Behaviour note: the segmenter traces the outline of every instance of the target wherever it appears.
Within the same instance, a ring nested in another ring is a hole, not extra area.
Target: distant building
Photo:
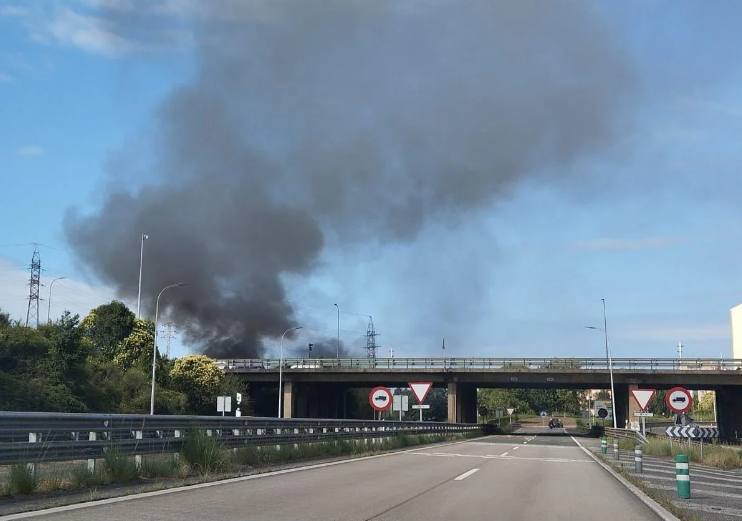
[[[742,304],[739,305],[734,307],[730,311],[731,334],[732,338],[732,359],[742,359]]]

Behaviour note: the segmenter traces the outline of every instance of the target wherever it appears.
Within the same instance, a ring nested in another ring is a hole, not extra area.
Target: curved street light
[[[606,306],[605,299],[601,299],[603,304],[604,324],[604,328],[592,326],[586,326],[587,329],[598,330],[604,332],[606,356],[608,362],[609,368],[611,391],[612,409],[613,425],[615,430],[617,428],[616,407],[616,403],[614,387],[614,381],[612,367],[612,358],[610,353],[607,329]]]
[[[287,329],[282,335],[281,338],[280,350],[279,365],[279,388],[278,390],[279,394],[278,411],[277,418],[283,418],[283,413],[282,409],[283,403],[282,371],[283,363],[283,344],[284,338],[287,333],[291,331],[302,329],[301,325]]]
[[[60,277],[53,279],[49,287],[48,309],[47,322],[48,323],[50,323],[50,311],[51,305],[52,287],[54,283],[55,282],[59,280],[63,280],[67,278],[68,277]]]
[[[172,288],[185,286],[187,284],[181,283],[178,283],[169,285],[162,289],[158,295],[156,303],[156,308],[154,338],[152,370],[151,390],[151,394],[150,415],[154,415],[155,391],[155,378],[156,366],[157,344],[157,329],[158,323],[159,301],[160,298],[164,292]]]

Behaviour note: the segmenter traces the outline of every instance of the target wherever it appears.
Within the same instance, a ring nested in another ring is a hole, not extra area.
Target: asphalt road
[[[459,443],[419,448],[403,452],[291,472],[275,473],[198,488],[184,489],[129,500],[34,516],[39,521],[129,521],[133,520],[224,521],[333,521],[454,520],[458,519],[475,520],[507,519],[511,521],[547,519],[553,521],[593,518],[599,511],[601,521],[656,520],[657,516],[581,450],[568,435],[557,436],[547,428],[534,427],[517,435],[495,436]]]

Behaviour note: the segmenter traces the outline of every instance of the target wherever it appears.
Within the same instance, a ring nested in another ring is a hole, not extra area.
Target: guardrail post
[[[87,468],[90,473],[96,472],[95,471],[95,464],[96,460],[93,458],[91,458],[87,460]],[[97,439],[97,433],[95,432],[89,432],[88,440],[91,441],[96,441]]]
[[[34,463],[27,463],[27,468],[31,475],[31,476],[35,476],[36,472],[36,464]],[[29,433],[28,437],[29,443],[36,443],[39,441],[38,438],[38,433]]]
[[[138,454],[136,454],[134,458],[135,462],[135,465],[137,469],[141,469],[142,463],[142,455]],[[135,439],[139,440],[143,439],[143,431],[135,431],[134,434]]]
[[[613,442],[613,446],[614,458],[615,460],[619,460],[619,441],[617,437],[614,437]]]
[[[642,473],[643,471],[642,467],[643,459],[642,445],[635,445],[635,473]]]
[[[604,437],[602,437],[601,440],[601,454],[606,454],[607,452],[607,439]]]
[[[687,455],[681,454],[676,455],[676,482],[678,497],[682,499],[690,499],[690,487],[689,464],[689,459]]]

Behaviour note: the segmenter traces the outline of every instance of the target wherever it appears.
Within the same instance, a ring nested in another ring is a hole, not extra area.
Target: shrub
[[[34,492],[38,485],[35,473],[25,464],[16,464],[11,467],[7,479],[6,489],[8,493],[13,495],[20,494],[30,494]]]
[[[202,474],[218,472],[224,470],[228,465],[228,460],[219,441],[213,437],[207,435],[203,432],[197,429],[191,429],[187,434],[183,443],[182,455],[185,460],[192,469]]]
[[[131,456],[123,454],[113,447],[105,453],[103,460],[103,470],[106,478],[109,482],[122,483],[132,481],[138,478],[138,471],[134,462]]]

